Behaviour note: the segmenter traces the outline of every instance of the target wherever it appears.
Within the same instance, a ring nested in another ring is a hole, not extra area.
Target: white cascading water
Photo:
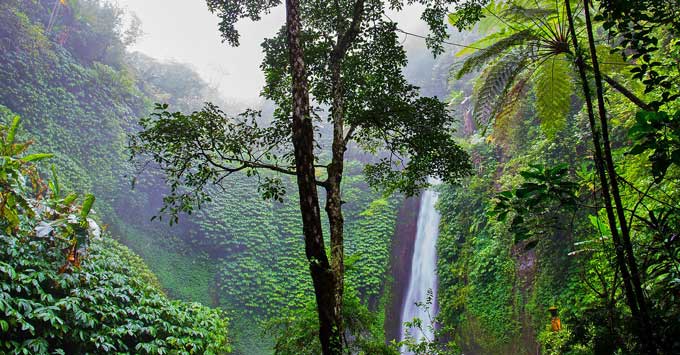
[[[439,232],[440,215],[435,207],[439,195],[433,190],[425,190],[422,196],[417,224],[417,229],[412,262],[410,279],[401,317],[402,322],[411,321],[415,318],[422,320],[422,330],[416,328],[404,329],[404,332],[408,331],[413,337],[419,341],[423,338],[431,340],[433,336],[431,329],[430,317],[434,317],[437,296],[436,253],[436,244]],[[423,307],[416,306],[416,302],[425,303],[427,298],[428,289],[432,291],[433,296],[429,315]],[[411,354],[402,346],[401,354]],[[401,340],[405,338],[404,333]]]

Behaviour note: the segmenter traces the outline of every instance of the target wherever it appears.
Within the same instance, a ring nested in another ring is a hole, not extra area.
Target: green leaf
[[[92,194],[87,194],[85,197],[81,211],[80,215],[83,219],[87,218],[90,212],[92,207],[95,200],[95,196]]]
[[[60,188],[57,172],[53,163],[50,168],[51,170],[52,176],[52,180],[50,180],[48,184],[53,194],[53,198],[57,199],[61,197]]]
[[[75,193],[71,193],[65,197],[62,201],[62,203],[66,205],[70,205],[72,203],[76,200],[78,195]]]
[[[20,122],[20,117],[17,115],[13,117],[13,120],[9,127],[9,128],[5,141],[6,146],[10,147],[13,143],[14,144],[16,133],[17,130]]]
[[[27,156],[21,159],[25,162],[35,162],[46,159],[52,158],[55,154],[45,153],[39,153],[35,154],[32,154]]]
[[[602,236],[610,236],[611,232],[607,223],[601,221],[598,217],[599,216],[589,215],[588,217],[591,223],[599,232]]]

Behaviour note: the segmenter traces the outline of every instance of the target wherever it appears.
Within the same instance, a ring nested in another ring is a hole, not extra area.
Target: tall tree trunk
[[[336,311],[340,308],[336,303],[335,289],[336,285],[335,277],[326,254],[323,237],[314,163],[314,132],[310,114],[309,93],[303,52],[300,41],[301,26],[298,0],[286,0],[286,11],[287,35],[292,75],[292,136],[296,167],[297,180],[303,224],[306,256],[309,262],[310,271],[313,281],[319,319],[319,337],[324,355],[337,355],[342,354],[342,344],[340,336],[341,325],[337,323]]]
[[[335,279],[335,295],[336,307],[335,314],[338,324],[342,325],[342,310],[344,287],[344,220],[342,212],[341,187],[341,182],[344,171],[344,155],[346,148],[344,141],[344,112],[343,93],[339,63],[333,67],[332,79],[333,95],[332,115],[333,125],[332,160],[328,167],[327,199],[325,208],[329,219],[331,251],[331,264]]]
[[[343,323],[342,311],[344,288],[344,220],[342,212],[342,206],[341,183],[344,172],[344,154],[347,148],[347,142],[344,129],[344,90],[342,76],[342,64],[348,50],[359,35],[364,11],[364,0],[357,0],[354,6],[352,21],[348,29],[344,28],[342,18],[338,22],[338,34],[337,41],[330,55],[331,82],[332,92],[331,118],[333,125],[332,157],[328,169],[328,180],[326,185],[327,197],[325,208],[328,216],[330,228],[331,256],[331,265],[335,279],[335,299],[336,305],[335,314],[336,322],[342,330]]]
[[[603,94],[602,78],[598,61],[589,8],[589,0],[584,1],[584,9],[589,46],[596,89],[596,94],[598,105],[598,113],[602,132],[604,151],[604,157],[611,187],[611,192],[615,205],[621,231],[621,236],[627,259],[633,288],[637,301],[640,314],[641,327],[648,330],[649,336],[642,340],[647,343],[646,350],[649,354],[656,354],[656,349],[653,337],[654,332],[649,317],[645,296],[642,289],[639,271],[632,246],[628,225],[619,191],[617,176],[611,150],[611,146],[609,138],[607,116]]]
[[[579,48],[570,1],[565,0],[566,9],[569,26],[570,35],[574,49],[575,61],[580,77],[590,125],[595,154],[594,154],[596,170],[597,170],[602,190],[602,198],[604,203],[615,251],[617,264],[621,272],[627,302],[632,314],[636,321],[636,330],[640,341],[643,342],[640,314],[636,299],[635,293],[632,286],[631,277],[618,230],[617,222],[611,201],[611,197],[609,189],[609,184],[605,170],[599,131],[595,119],[591,92],[587,76],[587,68],[581,52]]]

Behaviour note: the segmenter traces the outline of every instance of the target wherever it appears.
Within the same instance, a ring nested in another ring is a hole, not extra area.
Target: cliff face
[[[404,300],[408,287],[411,270],[411,263],[413,255],[413,248],[417,231],[417,223],[420,200],[418,197],[405,199],[399,210],[397,220],[394,236],[392,243],[389,274],[392,281],[391,286],[391,297],[386,307],[385,325],[386,341],[394,340],[399,341],[403,330],[401,316]]]

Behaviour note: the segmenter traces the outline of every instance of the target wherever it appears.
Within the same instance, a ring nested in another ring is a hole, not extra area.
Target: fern
[[[483,33],[498,29],[506,26],[506,23],[499,17],[506,9],[508,5],[508,1],[490,1],[483,9],[484,17],[478,22],[477,27],[478,30]]]
[[[483,11],[494,19],[489,19],[489,24],[495,24],[497,31],[476,42],[471,47],[485,47],[475,52],[467,48],[457,54],[473,52],[456,72],[457,79],[480,68],[485,68],[476,83],[474,94],[475,103],[472,117],[478,127],[487,127],[493,120],[512,120],[521,104],[520,98],[526,93],[525,87],[527,78],[536,95],[536,110],[545,134],[550,137],[563,128],[571,106],[571,96],[574,88],[570,76],[571,69],[564,53],[569,52],[566,30],[561,17],[562,12],[559,5],[551,1],[537,0],[518,0],[513,2],[491,1]],[[502,131],[503,122],[499,126]],[[516,79],[521,74],[521,80]]]
[[[464,57],[470,55],[491,45],[501,39],[505,37],[507,34],[505,29],[489,34],[469,44],[464,48],[455,53],[455,57]]]
[[[456,74],[456,79],[459,79],[466,74],[478,69],[490,61],[498,57],[511,48],[525,43],[536,38],[530,30],[524,30],[512,34],[499,40],[487,47],[469,56],[465,61],[461,69]],[[490,36],[495,36],[495,34]]]
[[[567,116],[571,107],[571,97],[574,91],[573,82],[570,75],[571,71],[567,58],[563,55],[559,55],[551,58],[545,61],[540,65],[536,69],[533,76],[533,86],[536,98],[536,109],[541,125],[542,129],[547,136],[551,137],[565,126]]]
[[[512,51],[504,56],[491,66],[484,71],[481,84],[475,89],[475,103],[473,111],[473,118],[478,127],[486,127],[500,109],[502,105],[505,94],[513,83],[516,76],[523,70],[528,58],[527,51],[518,51]]]
[[[513,3],[509,5],[507,9],[503,13],[503,17],[518,23],[534,21],[538,19],[547,19],[553,17],[558,14],[557,8],[531,8],[525,7],[521,5]]]
[[[515,81],[514,85],[508,91],[504,98],[500,109],[495,118],[493,128],[493,134],[496,141],[501,144],[507,145],[512,142],[512,138],[521,123],[517,121],[522,117],[518,114],[526,101],[527,100],[523,100],[530,86],[528,85],[529,79],[528,75],[521,75]]]

